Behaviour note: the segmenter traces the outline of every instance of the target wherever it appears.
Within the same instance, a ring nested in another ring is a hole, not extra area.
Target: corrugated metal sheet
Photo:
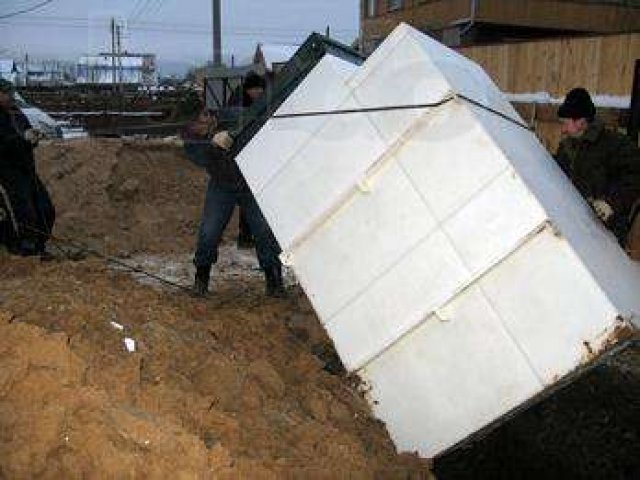
[[[252,105],[248,112],[244,112],[234,132],[235,141],[232,154],[236,154],[243,149],[270,117],[325,55],[329,54],[353,64],[360,64],[363,60],[359,53],[347,46],[321,35],[314,33],[307,39],[278,75],[274,84],[270,86],[268,93]]]

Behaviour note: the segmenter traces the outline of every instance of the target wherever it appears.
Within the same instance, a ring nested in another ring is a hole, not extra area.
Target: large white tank
[[[558,381],[616,340],[620,329],[636,327],[640,310],[640,265],[630,261],[481,67],[408,26],[401,24],[360,68],[327,55],[237,158],[239,164],[301,284],[349,370],[358,373],[369,387],[368,396],[375,414],[385,422],[398,448],[432,457],[499,418]]]

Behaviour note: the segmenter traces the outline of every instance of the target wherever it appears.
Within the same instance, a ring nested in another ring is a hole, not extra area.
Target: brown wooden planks
[[[546,92],[556,97],[561,97],[570,89],[576,86],[583,86],[595,94],[626,96],[630,94],[635,59],[640,59],[640,33],[606,36],[580,37],[497,45],[468,47],[460,49],[460,52],[483,66],[502,90],[511,93],[523,93]]]

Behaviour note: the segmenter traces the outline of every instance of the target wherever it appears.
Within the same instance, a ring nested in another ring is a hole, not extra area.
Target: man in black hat
[[[54,208],[46,188],[37,175],[33,151],[40,137],[39,132],[33,129],[25,115],[15,105],[13,84],[0,78],[0,202],[3,206],[2,210],[3,224],[0,234],[0,242],[6,245],[12,253],[23,255],[40,255],[46,257],[45,245],[52,231],[55,215]]]
[[[246,76],[243,81],[240,99],[232,99],[230,103],[234,104],[242,110],[249,108],[258,99],[265,93],[266,87],[266,83],[265,79],[251,70]],[[237,239],[237,246],[241,249],[250,249],[255,246],[255,240],[253,235],[250,230],[249,223],[246,217],[245,209],[239,207],[239,231]]]
[[[568,93],[558,112],[561,122],[561,132],[563,136],[556,157],[560,166],[576,187],[592,206],[599,217],[616,236],[623,247],[627,246],[628,234],[632,224],[638,216],[640,193],[640,150],[625,136],[617,132],[608,130],[600,120],[596,118],[596,109],[588,92],[583,88],[575,88]]]

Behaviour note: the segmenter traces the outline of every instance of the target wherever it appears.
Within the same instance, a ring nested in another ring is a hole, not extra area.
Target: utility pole
[[[213,63],[214,67],[218,67],[222,65],[222,45],[221,22],[221,0],[212,0],[213,40]]]
[[[112,89],[115,94],[116,91],[116,78],[117,80],[116,73],[116,27],[115,18],[112,17],[110,24],[112,49],[111,47],[112,69]]]
[[[118,62],[118,86],[121,94],[123,92],[123,87],[122,64],[122,28],[121,24],[116,24],[116,47]]]

